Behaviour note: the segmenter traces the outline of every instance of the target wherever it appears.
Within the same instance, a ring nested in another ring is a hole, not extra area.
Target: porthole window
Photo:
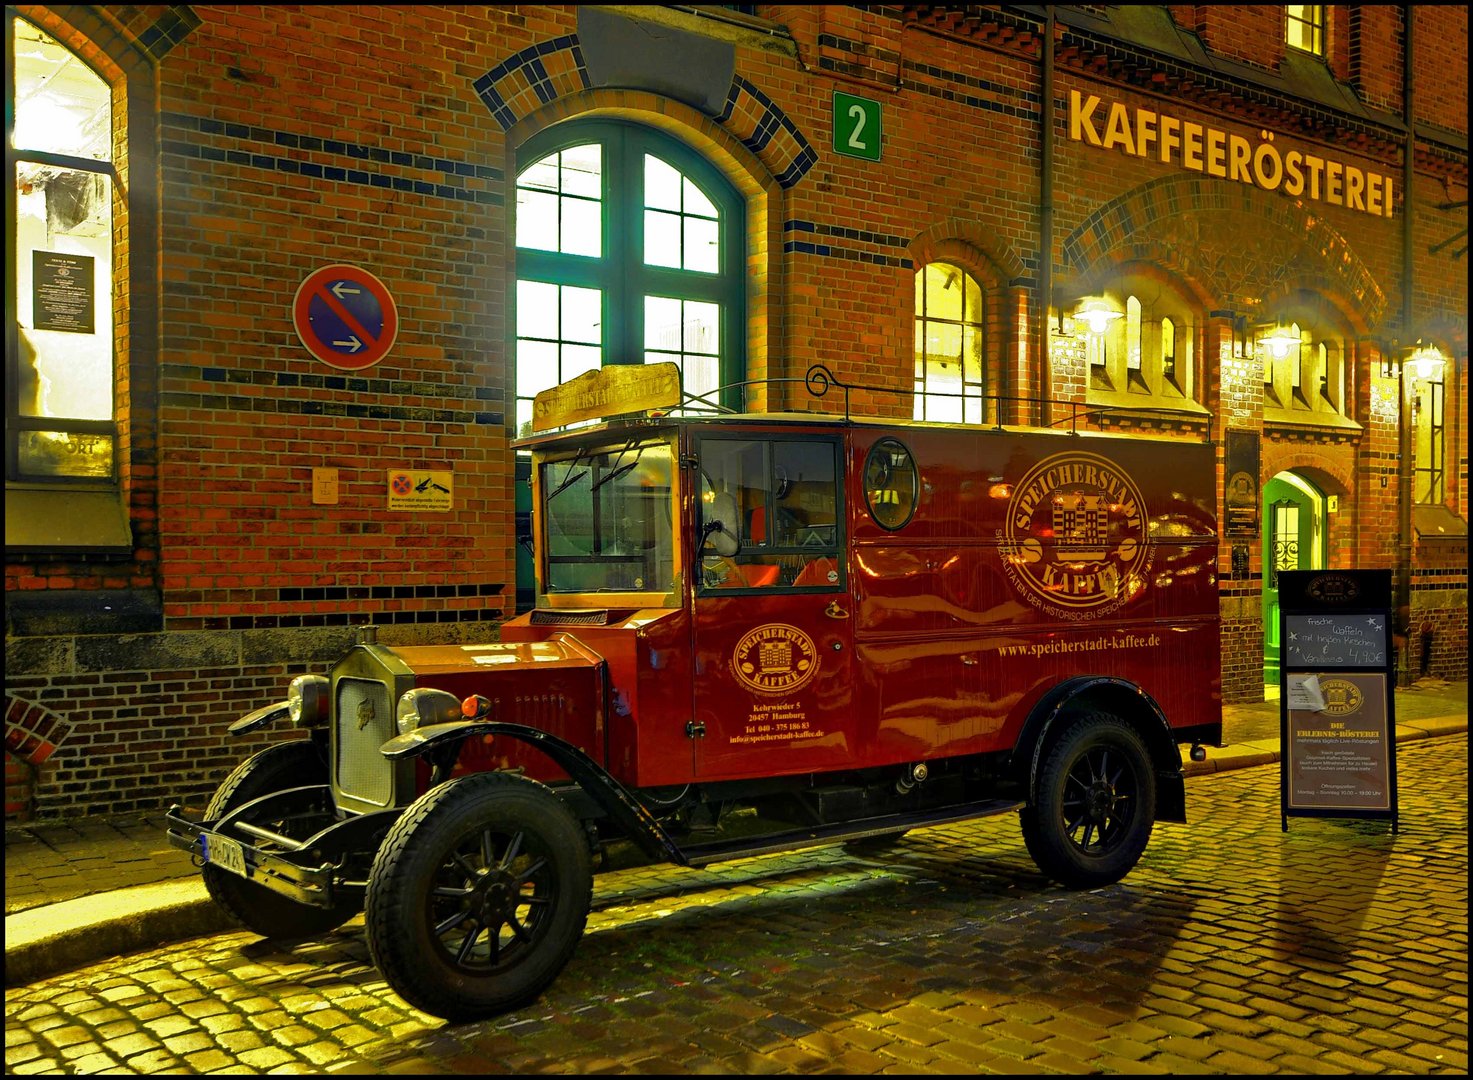
[[[884,437],[867,454],[863,475],[866,501],[871,517],[883,528],[890,531],[898,530],[910,520],[915,510],[918,496],[918,479],[914,460],[908,448],[896,439]]]

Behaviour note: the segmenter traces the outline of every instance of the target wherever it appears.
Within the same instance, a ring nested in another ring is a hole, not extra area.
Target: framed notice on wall
[[[1243,538],[1257,538],[1260,534],[1259,433],[1250,431],[1228,429],[1226,433],[1225,466],[1225,502],[1223,522],[1223,534],[1228,537]]]

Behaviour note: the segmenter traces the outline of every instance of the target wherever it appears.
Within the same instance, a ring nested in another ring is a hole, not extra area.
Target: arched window
[[[741,405],[740,394],[730,392],[718,403],[716,389],[744,378],[745,205],[738,192],[709,162],[683,143],[652,129],[621,121],[586,121],[558,125],[530,140],[519,152],[516,186],[516,422],[518,433],[528,433],[535,394],[601,365],[673,361],[680,365],[685,392],[705,395],[709,404]]]
[[[1324,423],[1340,426],[1347,424],[1347,388],[1351,332],[1343,317],[1327,301],[1315,294],[1301,290],[1277,306],[1277,317],[1261,326],[1257,334],[1257,351],[1264,365],[1265,419],[1272,421]]]
[[[7,480],[49,484],[83,482],[113,484],[117,482],[114,343],[114,237],[115,135],[111,87],[74,53],[28,21],[13,16],[7,19],[14,73],[6,114],[12,117],[13,175],[12,230],[15,262],[11,269],[16,337],[7,347]]]
[[[1178,289],[1153,275],[1125,274],[1100,296],[1083,302],[1074,317],[1076,334],[1085,334],[1090,377],[1087,400],[1103,405],[1162,407],[1195,410],[1193,376],[1198,319],[1195,311]]]
[[[917,272],[915,279],[915,335],[914,418],[924,420],[981,424],[986,412],[985,339],[987,320],[986,293],[975,279],[962,268],[943,262],[932,262]]]

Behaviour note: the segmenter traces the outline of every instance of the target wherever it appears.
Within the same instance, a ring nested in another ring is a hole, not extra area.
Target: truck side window
[[[832,440],[796,439],[708,439],[701,442],[702,514],[708,514],[719,494],[735,500],[739,549],[734,556],[722,558],[707,550],[702,556],[704,588],[780,589],[817,587],[837,588],[840,581],[840,542],[837,444]]]
[[[914,459],[905,445],[893,438],[883,438],[872,447],[866,458],[864,469],[864,487],[867,505],[871,517],[883,528],[889,531],[898,530],[908,522],[916,509],[918,494],[918,480]]]

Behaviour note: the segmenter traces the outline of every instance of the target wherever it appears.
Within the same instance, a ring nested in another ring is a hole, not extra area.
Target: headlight
[[[446,691],[429,688],[416,688],[405,693],[399,699],[396,710],[397,727],[400,734],[406,734],[422,726],[433,724],[459,721],[464,719],[460,700]]]
[[[330,682],[325,676],[304,675],[294,678],[290,683],[287,700],[290,721],[296,727],[312,728],[327,725],[329,718],[328,713]]]

